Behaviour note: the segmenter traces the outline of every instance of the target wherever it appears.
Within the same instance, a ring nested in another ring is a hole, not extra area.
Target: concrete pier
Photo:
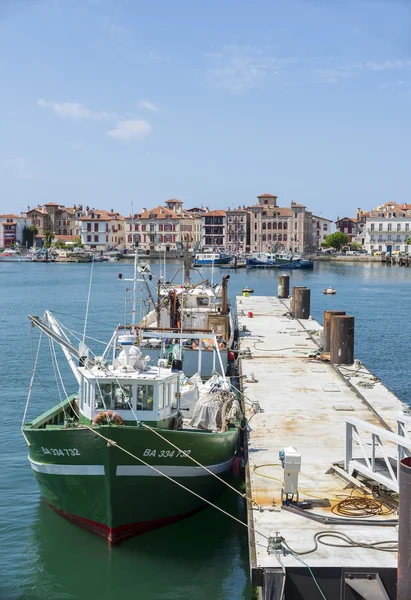
[[[361,590],[376,600],[394,599],[396,592],[397,553],[348,544],[336,537],[323,538],[315,551],[304,555],[297,554],[315,548],[314,536],[321,532],[342,533],[358,543],[390,542],[398,539],[397,525],[398,516],[386,507],[387,497],[397,500],[399,452],[411,453],[411,417],[402,417],[404,406],[359,360],[352,365],[333,365],[320,359],[320,324],[313,319],[299,320],[290,317],[290,301],[273,297],[236,297],[239,335],[239,367],[248,420],[246,483],[248,495],[255,504],[248,503],[249,544],[252,581],[259,589],[261,598],[265,600],[281,599],[284,585],[286,600],[321,598],[313,575],[327,600],[354,600],[362,597]],[[298,500],[301,504],[284,505],[282,492],[285,469],[281,466],[279,451],[292,446],[301,453],[301,471],[298,476]],[[362,515],[353,521],[332,508],[351,494],[361,497],[374,490],[374,499],[381,503],[383,515]]]

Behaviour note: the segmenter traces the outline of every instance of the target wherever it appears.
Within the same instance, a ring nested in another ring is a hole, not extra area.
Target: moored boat
[[[196,253],[193,262],[193,267],[208,266],[213,266],[224,265],[230,263],[232,257],[230,255],[217,252],[215,253]]]
[[[240,413],[237,399],[231,391],[223,373],[209,387],[186,381],[176,364],[168,368],[163,361],[151,366],[148,357],[143,355],[139,347],[140,328],[133,323],[117,327],[102,356],[93,357],[83,341],[78,350],[54,316],[47,310],[43,319],[31,315],[31,322],[50,338],[53,369],[60,373],[54,349],[55,343],[61,347],[77,381],[77,391],[48,411],[23,426],[22,431],[28,445],[29,461],[42,494],[50,506],[67,519],[107,539],[109,543],[116,543],[133,536],[184,518],[217,499],[224,489],[224,483],[230,476],[237,445]],[[192,340],[201,340],[202,334],[185,334]],[[218,354],[218,344],[214,335],[212,344]],[[136,296],[136,272],[134,278],[134,303]]]
[[[32,257],[28,255],[24,255],[14,250],[6,250],[1,253],[0,254],[0,261],[3,262],[28,262],[32,260]]]

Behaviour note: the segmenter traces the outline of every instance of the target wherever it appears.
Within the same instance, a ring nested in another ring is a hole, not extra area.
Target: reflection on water
[[[64,323],[75,330],[82,331],[90,270],[88,265],[20,264],[4,263],[0,265],[0,323],[3,332],[13,332],[14,344],[8,335],[0,335],[0,395],[2,402],[0,449],[3,459],[0,475],[0,522],[2,537],[0,548],[0,600],[89,600],[96,597],[102,600],[131,597],[146,600],[249,600],[251,591],[248,576],[247,539],[245,528],[210,508],[184,521],[130,540],[118,548],[109,549],[104,541],[58,517],[39,497],[39,492],[27,461],[27,450],[20,432],[20,422],[27,394],[31,361],[30,330],[26,314],[41,314],[46,307],[56,312]],[[324,309],[342,309],[355,316],[355,336],[356,354],[402,399],[411,404],[411,392],[408,382],[408,362],[411,333],[411,268],[384,266],[380,264],[316,263],[313,271],[291,271],[291,285],[306,285],[311,288],[312,315],[321,321]],[[114,263],[95,265],[88,334],[99,339],[108,339],[124,311],[124,285],[117,280],[117,272],[131,273],[132,266]],[[229,289],[232,299],[246,285],[251,286],[257,295],[273,295],[277,293],[277,271],[240,270],[230,273]],[[40,388],[35,388],[28,417],[52,407],[52,399]],[[233,492],[227,492],[219,503],[224,509],[245,520],[244,508]],[[53,378],[47,356],[41,356],[40,375],[55,396]],[[323,295],[323,289],[329,285],[337,289],[336,296]],[[215,269],[214,282],[228,272]],[[211,278],[211,269],[201,269],[204,276]],[[154,263],[151,270],[159,274],[159,266]],[[101,345],[92,348],[101,354]],[[174,270],[168,265],[168,275]]]
[[[20,580],[20,587],[15,597],[21,600],[88,600],[94,596],[102,600],[131,597],[157,600],[172,599],[235,598],[240,599],[250,597],[247,578],[248,564],[246,539],[241,526],[214,509],[208,508],[191,518],[168,527],[134,538],[120,546],[111,548],[101,539],[67,522],[51,510],[44,501],[39,501],[27,539],[28,554],[21,565],[24,575]],[[246,515],[242,501],[231,492],[227,492],[218,504],[222,507],[244,521]]]

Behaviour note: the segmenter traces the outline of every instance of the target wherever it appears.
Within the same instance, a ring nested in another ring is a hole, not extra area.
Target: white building
[[[100,210],[90,209],[83,217],[77,217],[77,221],[81,224],[81,228],[80,232],[82,244],[86,250],[106,251],[112,249],[120,250],[124,249],[124,227],[125,219],[118,213]]]
[[[364,213],[365,219],[365,226],[360,235],[364,242],[364,246],[368,253],[379,251],[391,253],[392,252],[398,252],[411,253],[411,205],[407,204],[399,205],[394,202],[387,202],[387,203],[374,209],[368,213]]]
[[[32,223],[32,219],[22,214],[4,214],[0,216],[0,247],[7,248],[16,244],[22,244],[23,240],[23,231],[24,227],[30,227]]]
[[[331,233],[332,221],[323,217],[320,212],[320,216],[312,215],[312,246],[313,250],[320,248],[326,237]]]

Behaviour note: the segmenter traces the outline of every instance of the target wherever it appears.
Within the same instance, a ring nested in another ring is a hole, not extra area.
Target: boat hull
[[[205,260],[195,260],[192,264],[193,267],[208,266],[213,266],[223,265],[227,264],[231,262],[231,257],[222,257],[212,261],[214,260],[203,259]]]
[[[223,483],[196,464],[154,433],[141,427],[112,425],[94,428],[113,442],[109,444],[86,427],[65,428],[56,426],[49,429],[36,429],[26,425],[24,432],[29,442],[29,460],[41,492],[48,504],[58,513],[70,521],[104,538],[111,544],[116,544],[126,539],[184,518],[204,507],[208,501],[213,502],[220,496],[225,487]],[[203,464],[224,480],[230,478],[233,458],[237,447],[238,429],[234,428],[222,433],[191,431],[156,430],[168,440]],[[119,445],[153,467],[155,471],[119,449]]]

